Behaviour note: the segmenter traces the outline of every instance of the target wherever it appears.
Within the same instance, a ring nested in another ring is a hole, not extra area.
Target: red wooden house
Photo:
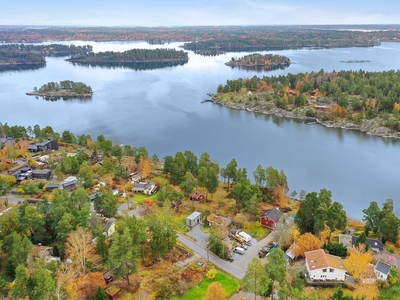
[[[265,211],[264,212],[260,217],[260,221],[263,226],[273,229],[276,228],[277,225],[283,213],[276,208],[272,208]]]
[[[195,192],[190,195],[190,199],[193,201],[197,201],[200,202],[204,200],[205,198],[205,197],[204,193],[198,192],[197,191]]]

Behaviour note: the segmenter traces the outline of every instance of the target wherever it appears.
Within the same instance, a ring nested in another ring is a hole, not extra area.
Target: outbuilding
[[[193,227],[198,224],[202,223],[202,213],[198,212],[194,212],[186,218],[186,225],[190,227]]]

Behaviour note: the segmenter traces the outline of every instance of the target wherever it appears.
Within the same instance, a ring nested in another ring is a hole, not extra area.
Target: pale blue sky
[[[279,1],[261,0],[123,0],[70,0],[66,1],[48,0],[0,0],[0,25],[49,25],[102,26],[186,26],[209,25],[285,25],[342,24],[399,24],[400,0],[333,0],[329,1],[317,0],[283,0]]]

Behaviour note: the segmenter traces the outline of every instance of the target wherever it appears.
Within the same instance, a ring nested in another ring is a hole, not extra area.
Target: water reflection
[[[76,62],[70,62],[74,66],[81,66],[89,68],[90,67],[98,67],[108,69],[116,69],[120,68],[125,69],[131,69],[136,71],[147,70],[151,70],[164,68],[168,67],[183,66],[188,62],[176,61],[171,61],[169,62],[146,62],[128,63],[124,62],[118,63],[108,63],[92,62],[88,63]]]
[[[68,96],[35,96],[36,99],[43,99],[47,101],[53,102],[61,100],[65,101],[74,102],[86,103],[92,101],[92,96],[72,96],[74,97]]]
[[[0,73],[3,72],[13,72],[15,71],[20,72],[18,71],[34,70],[44,68],[46,65],[46,63],[41,63],[37,64],[27,64],[9,65],[0,65]]]

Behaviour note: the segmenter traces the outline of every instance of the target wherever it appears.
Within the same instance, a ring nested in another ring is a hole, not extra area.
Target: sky
[[[92,26],[143,26],[147,27],[164,26],[197,26],[210,25],[217,26],[240,25],[300,25],[355,24],[400,24],[400,0],[333,0],[329,1],[317,0],[282,0],[278,1],[262,0],[140,0],[70,0],[66,1],[42,0],[37,1],[29,0],[0,0],[0,25],[26,25],[47,26],[51,25]]]

